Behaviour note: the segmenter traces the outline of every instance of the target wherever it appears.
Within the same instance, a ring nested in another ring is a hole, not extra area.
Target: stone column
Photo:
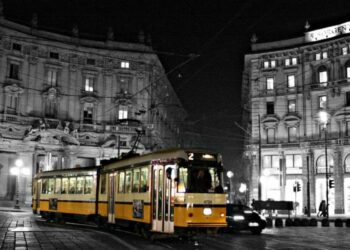
[[[259,179],[258,172],[259,162],[258,164],[259,157],[257,154],[253,154],[251,151],[250,169],[250,180],[249,189],[250,191],[249,196],[250,204],[253,199],[257,200],[258,198],[258,183]],[[255,153],[258,153],[256,150]],[[253,151],[255,149],[251,150]]]
[[[316,186],[315,177],[315,167],[316,163],[314,157],[314,153],[311,149],[308,154],[309,154],[309,158],[310,162],[309,161],[310,179],[310,211],[311,213],[315,213],[317,212],[317,208],[315,193],[315,184]]]
[[[343,159],[343,155],[342,148],[337,146],[334,150],[334,175],[335,201],[335,214],[343,214],[344,212],[344,176]]]

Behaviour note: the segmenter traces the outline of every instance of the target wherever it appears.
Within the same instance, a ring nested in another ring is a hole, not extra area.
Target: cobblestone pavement
[[[27,249],[111,249],[115,246],[126,249],[128,248],[128,244],[110,234],[93,230],[75,229],[70,229],[69,226],[52,225],[41,222],[39,218],[26,212],[0,212],[0,249],[14,249],[18,250]]]
[[[138,249],[147,250],[170,249],[186,249],[190,250],[201,249],[240,249],[244,250],[249,249],[273,249],[284,250],[295,249],[310,250],[346,249],[350,249],[350,228],[346,227],[335,227],[332,223],[330,227],[295,227],[273,228],[265,229],[260,237],[249,233],[226,233],[215,235],[204,235],[189,239],[182,239],[174,237],[159,237],[153,242],[146,240],[138,235],[118,229],[109,233],[89,228],[73,226],[68,224],[62,225],[47,223],[41,220],[40,217],[33,215],[29,212],[14,212],[8,211],[4,212],[0,211],[0,249],[92,249]]]

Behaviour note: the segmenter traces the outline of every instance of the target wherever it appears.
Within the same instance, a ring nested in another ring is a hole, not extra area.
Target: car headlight
[[[244,210],[244,214],[251,214],[254,213],[250,210]]]
[[[233,218],[234,221],[240,221],[245,220],[244,216],[242,215],[234,215]]]
[[[203,214],[206,216],[208,216],[212,214],[212,209],[210,208],[204,208],[203,210]]]

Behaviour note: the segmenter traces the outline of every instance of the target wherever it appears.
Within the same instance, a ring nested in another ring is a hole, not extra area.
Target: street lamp
[[[328,212],[329,204],[329,200],[328,195],[329,197],[328,182],[328,177],[329,179],[328,172],[328,164],[327,145],[327,129],[328,117],[328,113],[325,111],[320,111],[319,114],[320,123],[323,124],[324,132],[324,136],[325,154],[325,159],[326,177],[326,216],[328,219],[329,215],[329,210]]]
[[[226,174],[229,179],[230,186],[229,195],[229,202],[232,203],[233,203],[233,178],[234,174],[233,172],[229,170]]]
[[[16,201],[14,207],[16,209],[20,209],[19,202],[19,178],[20,174],[24,175],[26,176],[30,174],[29,169],[24,167],[23,166],[23,160],[19,159],[18,158],[15,162],[15,166],[10,169],[10,174],[16,176]]]

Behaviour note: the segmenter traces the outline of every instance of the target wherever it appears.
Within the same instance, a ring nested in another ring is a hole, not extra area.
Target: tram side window
[[[54,193],[54,189],[55,181],[53,178],[49,178],[51,179],[48,179],[48,185],[47,194],[52,194]]]
[[[148,190],[148,167],[143,167],[145,168],[141,168],[141,177],[140,188],[140,192],[147,192]]]
[[[55,181],[55,194],[60,194],[61,192],[61,178],[56,178]]]
[[[132,188],[132,192],[139,192],[140,176],[140,169],[138,168],[136,169],[134,169],[133,172],[133,177]]]
[[[83,194],[84,182],[84,177],[77,177],[76,186],[76,194]]]
[[[68,189],[69,185],[68,178],[62,178],[62,190],[61,194],[66,194],[68,193]]]
[[[186,168],[179,168],[179,179],[178,188],[178,192],[183,193],[185,193],[187,189],[188,185],[187,182],[188,184],[188,169]]]
[[[42,193],[41,191],[42,194],[47,194],[48,192],[48,179],[42,179],[42,191],[41,189]]]
[[[101,194],[106,194],[106,174],[101,174],[100,178],[100,182],[101,186],[100,191]]]
[[[91,194],[92,192],[93,181],[93,177],[91,176],[86,176],[85,179],[84,194]]]
[[[124,191],[125,183],[125,172],[123,171],[121,172],[119,172],[119,179],[118,184],[119,182],[118,187],[118,193],[124,193],[125,189]]]
[[[76,178],[74,177],[70,177],[69,180],[69,194],[75,194],[76,192]]]
[[[127,170],[129,171],[126,171],[125,186],[125,193],[130,193],[131,189],[131,170]]]

